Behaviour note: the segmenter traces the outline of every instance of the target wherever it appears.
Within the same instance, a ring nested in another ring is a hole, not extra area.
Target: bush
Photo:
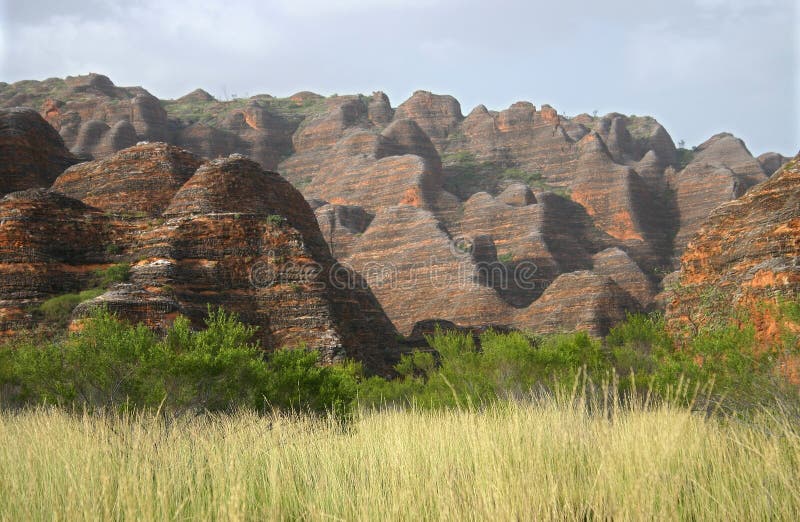
[[[94,272],[94,286],[106,288],[112,284],[124,282],[129,279],[130,271],[130,264],[126,262],[115,264],[105,269],[100,269]]]
[[[41,314],[46,321],[53,324],[64,326],[69,320],[73,310],[79,304],[85,301],[95,298],[104,293],[104,289],[91,289],[76,293],[65,294],[51,298],[40,304],[34,312]]]
[[[400,377],[391,381],[374,378],[365,380],[359,388],[359,401],[367,406],[412,405],[419,407],[444,407],[482,403],[509,397],[523,397],[542,389],[550,393],[557,390],[570,389],[577,384],[615,387],[620,397],[630,397],[630,393],[645,394],[686,403],[693,401],[698,390],[705,390],[709,399],[725,408],[738,411],[750,411],[787,392],[776,373],[777,349],[759,345],[752,324],[740,316],[703,328],[686,344],[678,347],[668,333],[663,316],[635,314],[613,328],[604,340],[594,339],[585,332],[531,337],[519,332],[503,333],[488,331],[480,335],[480,350],[475,344],[471,335],[454,332],[437,332],[427,340],[440,356],[438,363],[431,353],[417,352],[404,356],[395,368]],[[785,315],[792,316],[794,307],[784,304]]]
[[[106,247],[106,253],[110,255],[117,255],[121,253],[122,251],[122,247],[118,245],[113,243],[109,243]]]
[[[0,391],[21,403],[51,403],[95,409],[160,407],[167,411],[227,411],[241,407],[263,411],[273,409],[346,415],[355,404],[381,407],[394,405],[433,408],[481,405],[508,398],[524,398],[541,391],[548,393],[587,385],[613,396],[613,392],[645,392],[686,403],[694,401],[692,389],[712,389],[715,402],[734,411],[753,411],[787,390],[775,372],[780,357],[798,352],[796,331],[788,327],[782,338],[769,345],[758,339],[751,320],[741,314],[700,328],[694,336],[678,347],[671,338],[660,315],[629,315],[626,321],[612,328],[603,341],[584,332],[544,336],[486,331],[476,340],[471,333],[437,331],[427,339],[432,349],[403,355],[396,367],[398,378],[364,377],[360,364],[319,365],[319,353],[300,348],[265,354],[253,339],[256,329],[240,322],[235,315],[210,308],[204,329],[195,331],[187,318],[179,317],[162,339],[143,326],[128,325],[102,309],[86,320],[82,329],[59,341],[21,341],[12,347],[0,347]],[[43,313],[62,318],[88,293],[57,297],[45,303]],[[777,307],[790,321],[797,317],[796,302],[781,302]]]
[[[683,148],[676,148],[676,162],[677,160],[679,170],[684,168],[693,160],[694,156],[694,151],[689,149]]]
[[[392,404],[411,404],[421,407],[444,407],[484,403],[504,398],[525,396],[537,388],[550,388],[554,386],[572,386],[580,370],[584,368],[596,375],[607,375],[611,368],[601,349],[601,343],[582,332],[574,334],[532,338],[520,332],[500,333],[489,330],[480,336],[480,349],[476,346],[471,334],[438,331],[427,340],[438,353],[440,358],[438,366],[430,353],[415,352],[402,358],[396,369],[400,377],[392,381],[385,381],[375,378],[366,380],[360,388],[359,398],[362,404],[373,406]]]
[[[265,220],[267,224],[274,226],[279,226],[283,224],[285,220],[283,216],[275,214],[272,214],[267,216]]]
[[[130,263],[118,263],[104,269],[97,270],[91,275],[90,288],[77,293],[70,293],[52,297],[39,305],[33,312],[42,316],[45,321],[51,324],[63,327],[67,325],[74,309],[81,303],[102,295],[107,287],[113,284],[127,281],[130,273]]]
[[[80,406],[90,410],[161,408],[166,411],[228,411],[243,407],[259,410],[272,408],[300,411],[347,413],[354,398],[362,367],[352,363],[335,367],[318,367],[318,352],[302,350],[281,350],[267,356],[252,339],[257,329],[239,322],[236,316],[220,310],[210,311],[203,330],[194,331],[186,318],[178,317],[163,339],[143,325],[134,326],[121,321],[105,310],[99,310],[86,320],[82,329],[63,340],[39,346],[34,341],[0,348],[0,360],[8,370],[0,375],[0,384],[18,384],[17,402],[57,404],[68,407]]]
[[[507,253],[499,254],[497,257],[498,261],[502,263],[510,263],[514,260],[514,256],[513,252],[505,252]]]

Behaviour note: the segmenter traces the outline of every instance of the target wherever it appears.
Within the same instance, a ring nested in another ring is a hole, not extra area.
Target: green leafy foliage
[[[689,149],[683,148],[676,148],[676,158],[678,165],[679,169],[685,168],[693,159],[694,155],[694,151]]]
[[[480,335],[480,350],[471,335],[454,332],[438,332],[428,340],[441,358],[436,362],[430,353],[417,352],[404,356],[396,368],[399,378],[388,381],[377,378],[366,379],[360,389],[359,399],[368,406],[399,405],[414,405],[418,407],[458,406],[527,395],[538,390],[568,389],[577,385],[580,376],[587,377],[593,386],[614,385],[621,396],[646,393],[669,400],[694,401],[698,390],[705,390],[722,407],[737,411],[751,411],[780,396],[785,397],[789,388],[776,373],[777,355],[794,346],[792,354],[798,352],[797,336],[789,337],[777,346],[765,346],[757,340],[752,322],[736,313],[724,321],[720,320],[700,330],[686,344],[678,344],[670,335],[661,314],[630,314],[626,321],[612,328],[604,340],[594,339],[584,332],[543,336],[530,336],[519,332],[503,333],[488,331]],[[796,311],[793,304],[781,304],[791,318]]]
[[[514,257],[514,256],[513,252],[504,252],[506,253],[498,254],[497,259],[502,263],[509,263],[513,261]]]
[[[42,316],[49,323],[61,326],[65,326],[69,320],[72,312],[76,306],[85,301],[95,298],[104,293],[103,289],[96,288],[82,291],[78,293],[71,293],[58,296],[49,299],[40,304],[34,312]]]
[[[180,316],[162,338],[140,325],[128,325],[102,309],[85,322],[83,329],[61,340],[17,342],[0,348],[0,391],[20,403],[47,403],[92,409],[161,408],[167,411],[227,411],[238,408],[322,412],[345,416],[357,405],[369,407],[410,406],[423,408],[468,407],[510,398],[521,399],[540,393],[590,386],[623,398],[634,393],[693,403],[698,389],[707,390],[717,406],[734,411],[753,411],[792,391],[775,371],[782,355],[799,355],[796,321],[800,307],[796,299],[777,303],[780,321],[788,321],[784,335],[771,344],[759,340],[751,319],[737,311],[725,320],[715,320],[681,343],[670,337],[662,315],[631,315],[601,340],[582,332],[542,336],[516,332],[501,333],[489,330],[476,337],[468,333],[438,330],[427,339],[431,349],[404,354],[395,368],[396,378],[364,377],[361,365],[351,362],[329,366],[319,365],[319,353],[301,348],[265,354],[253,339],[256,330],[222,310],[210,310],[204,329],[194,330],[188,320]]]
[[[480,350],[470,334],[438,331],[427,340],[440,356],[437,366],[431,353],[417,352],[404,356],[396,368],[401,377],[391,381],[374,378],[366,380],[361,387],[359,397],[363,403],[372,406],[387,404],[411,404],[421,407],[454,406],[481,403],[502,398],[525,396],[533,389],[549,386],[555,382],[572,385],[579,369],[586,367],[598,375],[611,370],[601,349],[601,342],[582,332],[567,335],[532,337],[519,332],[499,333],[490,330],[480,335]]]
[[[0,385],[16,386],[16,403],[48,403],[71,407],[78,406],[91,410],[161,408],[165,411],[228,411],[243,407],[264,411],[271,408],[301,411],[346,413],[354,399],[361,366],[351,363],[334,367],[318,366],[318,352],[302,350],[280,350],[267,356],[252,339],[256,329],[239,322],[235,315],[220,310],[210,310],[203,330],[192,330],[189,320],[180,316],[162,339],[143,325],[134,326],[121,321],[105,310],[99,310],[86,321],[82,329],[63,340],[43,345],[28,341],[0,347],[0,360],[3,364]]]
[[[112,255],[117,255],[121,253],[122,251],[122,247],[114,243],[110,243],[106,246],[105,250],[107,254]]]
[[[104,289],[112,284],[124,282],[128,280],[130,273],[130,264],[126,262],[116,264],[104,269],[100,269],[94,272],[95,281],[93,285]]]
[[[282,215],[272,214],[266,217],[265,220],[267,223],[273,226],[279,226],[284,223],[285,220]]]
[[[74,309],[81,303],[102,295],[109,286],[113,284],[127,281],[130,273],[130,263],[118,263],[103,269],[99,269],[94,272],[90,280],[89,288],[80,292],[64,294],[50,298],[34,309],[34,313],[39,315],[49,324],[61,327],[66,326]]]

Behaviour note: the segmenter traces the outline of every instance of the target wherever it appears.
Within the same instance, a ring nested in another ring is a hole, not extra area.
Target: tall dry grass
[[[121,416],[81,415],[46,409],[0,414],[0,518],[7,520],[270,520],[279,519],[344,520],[745,520],[800,520],[800,428],[784,415],[765,412],[746,422],[709,418],[678,407],[626,408],[590,413],[580,401],[542,400],[445,411],[401,411],[363,412],[345,426],[333,419],[282,416],[262,417],[249,413],[168,420],[152,414]]]

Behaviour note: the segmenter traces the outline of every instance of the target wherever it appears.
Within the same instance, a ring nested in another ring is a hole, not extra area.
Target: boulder
[[[766,176],[771,176],[776,172],[784,165],[789,162],[791,158],[786,157],[778,153],[772,152],[768,152],[756,157]]]
[[[625,319],[627,313],[640,310],[637,304],[612,278],[589,271],[577,271],[560,275],[531,306],[517,311],[514,323],[517,327],[541,333],[560,333],[584,330],[598,336],[605,335],[614,324]]]

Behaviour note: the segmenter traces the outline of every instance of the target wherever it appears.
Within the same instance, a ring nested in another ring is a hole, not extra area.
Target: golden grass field
[[[335,420],[282,416],[260,416],[245,412],[233,415],[186,417],[169,421],[155,414],[116,416],[71,414],[52,408],[0,414],[0,518],[4,520],[492,520],[800,520],[800,427],[787,416],[765,413],[747,422],[711,418],[676,407],[628,408],[589,415],[580,403],[552,400],[498,404],[479,409],[429,411],[405,410],[360,413],[345,427]]]

